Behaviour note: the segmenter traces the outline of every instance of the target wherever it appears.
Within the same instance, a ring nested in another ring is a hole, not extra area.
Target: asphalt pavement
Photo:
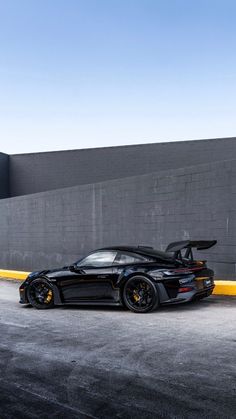
[[[28,306],[21,306],[18,302],[18,291],[19,283],[0,280],[0,419],[55,418],[60,419],[79,418],[133,418],[137,419],[154,418],[236,418],[236,297],[212,296],[200,302],[163,308],[150,314],[135,314],[120,308],[102,307],[60,307],[50,310],[41,311]]]

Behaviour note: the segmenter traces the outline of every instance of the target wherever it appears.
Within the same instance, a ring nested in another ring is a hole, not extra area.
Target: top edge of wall
[[[109,179],[79,184],[69,186],[60,188],[56,188],[32,193],[19,195],[15,196],[10,196],[0,200],[0,201],[11,200],[15,201],[24,198],[36,198],[42,196],[49,196],[60,191],[62,192],[75,190],[79,188],[83,189],[89,187],[95,187],[106,184],[111,185],[121,181],[125,182],[125,181],[137,178],[142,179],[157,175],[160,176],[182,176],[183,172],[187,172],[184,174],[189,174],[195,169],[199,170],[205,168],[209,168],[213,169],[217,167],[221,167],[227,164],[235,164],[236,159],[226,159],[228,160],[215,161],[208,163],[203,163],[175,168],[171,168],[154,171],[148,172],[150,173],[145,173]]]
[[[236,140],[236,137],[216,137],[218,138],[199,139],[177,140],[170,140],[144,143],[132,144],[114,145],[110,146],[92,147],[73,149],[52,150],[50,151],[38,151],[27,153],[23,153],[9,154],[10,157],[13,156],[31,155],[40,154],[48,154],[68,152],[95,150],[109,149],[120,148],[140,148],[144,146],[154,146],[152,145],[164,146],[168,144],[185,143],[195,143],[203,141],[204,142],[213,142],[218,141],[216,142],[231,140]],[[9,155],[6,153],[1,153],[4,154]]]

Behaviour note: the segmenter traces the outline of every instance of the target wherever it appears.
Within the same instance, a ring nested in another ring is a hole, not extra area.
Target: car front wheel
[[[150,279],[143,276],[132,276],[126,283],[124,287],[123,294],[123,301],[127,308],[134,312],[139,313],[145,313],[155,310],[159,305],[159,301],[157,289]]]
[[[54,300],[53,289],[51,285],[43,278],[37,278],[30,283],[28,289],[28,299],[30,304],[34,307],[38,309],[45,309],[52,308],[54,305]]]

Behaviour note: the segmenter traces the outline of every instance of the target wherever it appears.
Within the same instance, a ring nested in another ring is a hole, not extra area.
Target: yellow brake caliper
[[[138,295],[137,291],[134,290],[133,295],[135,302],[139,301],[140,300],[140,296]]]
[[[49,290],[45,301],[46,303],[50,303],[52,299],[52,294],[53,296],[52,291],[53,290]]]

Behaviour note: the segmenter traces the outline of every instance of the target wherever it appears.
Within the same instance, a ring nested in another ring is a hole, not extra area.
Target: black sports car
[[[51,308],[56,305],[72,304],[95,305],[122,305],[135,312],[142,313],[152,311],[161,305],[186,302],[210,296],[214,288],[213,271],[207,267],[206,262],[193,259],[192,248],[208,249],[217,243],[213,241],[184,241],[171,243],[164,252],[145,246],[132,247],[128,246],[117,246],[96,250],[72,265],[60,269],[39,271],[31,273],[20,287],[20,303],[29,304],[39,309]]]

